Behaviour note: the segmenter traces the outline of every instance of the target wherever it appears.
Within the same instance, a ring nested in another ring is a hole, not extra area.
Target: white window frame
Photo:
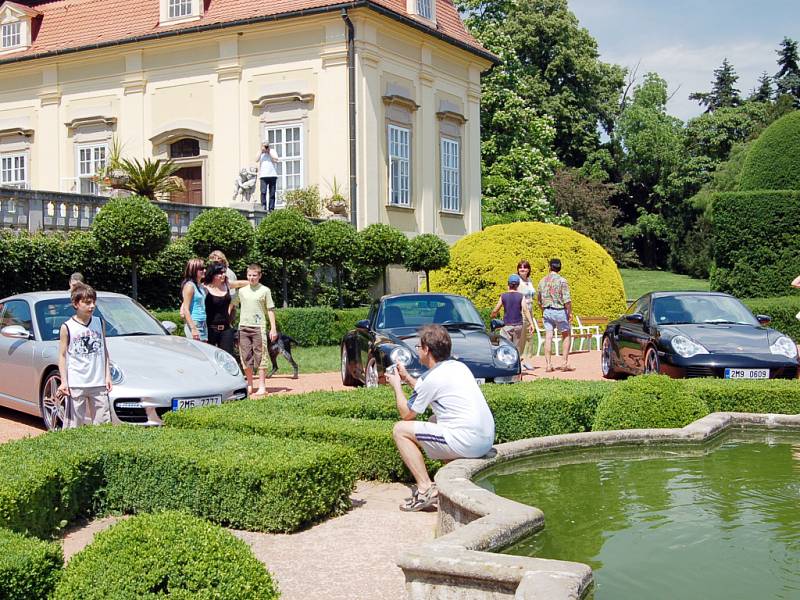
[[[10,187],[24,189],[29,188],[29,160],[27,152],[15,152],[13,153],[4,153],[0,154],[0,186]]]
[[[411,207],[412,172],[411,167],[411,129],[388,123],[387,137],[389,204],[394,206]]]
[[[0,27],[0,36],[2,39],[2,49],[16,48],[22,45],[23,37],[23,29],[21,21],[10,21],[12,22],[3,23]]]
[[[452,138],[441,136],[440,141],[440,203],[442,211],[460,213],[461,209],[461,162],[460,141]]]
[[[167,0],[167,15],[168,19],[180,19],[193,16],[194,9],[193,5],[195,0]]]
[[[424,18],[429,20],[433,20],[433,2],[436,0],[416,0],[416,13],[420,16]]]
[[[262,140],[270,141],[270,146],[278,155],[279,159],[276,168],[278,174],[276,196],[276,207],[285,205],[284,198],[285,192],[303,188],[305,184],[305,142],[304,127],[302,122],[290,122],[277,125],[264,125]],[[297,153],[293,152],[287,156],[286,149],[286,132],[292,130],[292,136],[297,135],[297,139],[292,139],[291,144],[298,144],[299,149]],[[287,171],[286,166],[291,164],[293,171],[290,175]]]
[[[95,195],[100,195],[100,188],[98,184],[91,179],[105,166],[109,153],[109,146],[105,141],[100,143],[89,143],[76,146],[76,174],[77,192],[82,194]],[[83,159],[82,155],[85,151],[89,153],[88,161]],[[84,172],[84,165],[88,164],[89,168]],[[84,189],[84,182],[86,182],[86,192]]]

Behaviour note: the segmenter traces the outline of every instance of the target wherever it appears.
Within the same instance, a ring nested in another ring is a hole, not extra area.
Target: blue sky
[[[640,61],[639,76],[653,70],[668,81],[670,92],[677,90],[669,105],[669,112],[685,120],[703,112],[698,104],[687,99],[691,91],[709,91],[714,71],[726,56],[740,77],[737,85],[743,94],[749,93],[761,73],[766,70],[772,76],[777,70],[775,50],[785,35],[800,42],[800,0],[570,0],[570,8],[597,41],[602,60],[632,68]]]

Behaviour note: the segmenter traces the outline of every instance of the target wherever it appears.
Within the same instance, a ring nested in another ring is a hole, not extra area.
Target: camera
[[[393,374],[397,371],[397,366],[394,364],[387,366],[386,370],[386,373]]]

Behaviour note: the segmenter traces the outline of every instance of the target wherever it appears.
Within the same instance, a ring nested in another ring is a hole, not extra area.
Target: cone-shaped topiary
[[[748,154],[740,176],[740,191],[759,190],[800,190],[800,111],[794,111],[779,119],[765,129],[754,143]]]
[[[616,319],[625,309],[625,295],[621,276],[613,259],[600,245],[580,233],[562,226],[537,222],[522,222],[490,227],[461,239],[450,250],[450,262],[448,267],[431,273],[431,290],[465,295],[480,307],[493,306],[500,294],[507,290],[507,277],[516,271],[516,265],[523,258],[531,263],[531,278],[535,284],[548,272],[548,259],[556,257],[562,259],[562,274],[570,284],[574,314],[581,316],[603,316]]]

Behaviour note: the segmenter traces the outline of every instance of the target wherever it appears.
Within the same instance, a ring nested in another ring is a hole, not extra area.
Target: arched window
[[[199,156],[200,152],[199,142],[197,139],[189,138],[184,138],[170,144],[170,149],[169,153],[171,159],[182,158]]]

